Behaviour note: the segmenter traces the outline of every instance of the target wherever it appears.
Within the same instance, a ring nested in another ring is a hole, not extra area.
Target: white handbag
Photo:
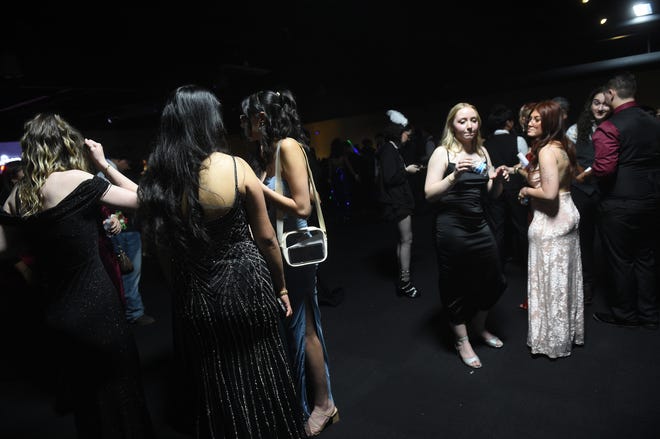
[[[326,229],[318,195],[306,153],[301,145],[301,147],[306,163],[309,183],[314,199],[317,217],[319,223],[319,227],[309,226],[299,229],[283,233],[283,221],[284,215],[282,211],[278,209],[276,227],[277,236],[282,252],[283,257],[287,264],[294,267],[320,263],[326,260],[328,254]],[[278,142],[275,160],[275,189],[279,194],[283,194],[281,175],[280,154],[280,146],[281,142]]]

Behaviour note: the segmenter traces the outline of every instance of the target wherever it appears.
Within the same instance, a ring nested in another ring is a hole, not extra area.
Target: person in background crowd
[[[595,265],[595,257],[594,252],[596,232],[597,210],[600,199],[600,192],[590,169],[594,159],[594,149],[592,141],[592,135],[598,125],[604,121],[611,113],[611,109],[605,101],[605,87],[598,87],[590,93],[576,124],[571,125],[567,131],[567,136],[575,145],[578,167],[576,176],[571,183],[571,195],[580,215],[579,231],[583,273],[584,302],[586,306],[592,303],[594,293]]]
[[[530,140],[527,134],[527,124],[529,120],[529,116],[533,108],[536,104],[536,102],[529,102],[522,105],[519,110],[518,121],[519,125],[516,127],[520,136],[524,138],[529,145]]]
[[[347,140],[339,138],[334,138],[331,144],[331,149],[330,156],[327,161],[328,165],[327,176],[328,174],[328,183],[331,191],[335,212],[337,216],[341,221],[348,222],[355,212],[355,197],[357,186],[360,182],[360,176],[352,164],[349,156],[352,145]]]
[[[569,127],[569,123],[568,119],[570,111],[570,101],[566,98],[562,96],[557,96],[551,99],[555,102],[560,106],[561,110],[561,115],[564,131]]]
[[[153,317],[145,313],[145,309],[141,294],[139,290],[139,285],[141,277],[142,257],[142,239],[137,218],[133,211],[127,215],[123,212],[119,211],[114,211],[115,216],[121,216],[123,221],[121,233],[112,234],[111,240],[115,249],[122,248],[131,260],[134,268],[132,272],[122,275],[122,281],[124,289],[125,305],[125,311],[126,317],[129,323],[141,326],[149,325],[156,321]],[[130,160],[126,157],[111,157],[108,159],[108,164],[124,174],[131,169]],[[105,176],[102,172],[100,176]]]
[[[400,151],[401,146],[407,142],[412,131],[405,116],[396,110],[389,110],[386,114],[386,121],[383,134],[385,140],[377,153],[377,159],[379,164],[378,187],[378,199],[381,206],[383,218],[387,221],[396,224],[398,231],[398,240],[396,252],[399,274],[396,283],[396,289],[397,295],[416,299],[420,294],[412,282],[411,275],[411,259],[413,238],[412,217],[415,205],[412,189],[409,182],[408,175],[421,171],[421,166],[416,164],[406,165]]]
[[[511,175],[509,181],[504,183],[502,193],[496,198],[490,198],[486,206],[489,222],[496,240],[502,261],[506,261],[508,257],[520,263],[526,273],[527,255],[527,242],[528,208],[520,204],[517,199],[518,193],[524,182],[519,175]],[[488,152],[493,166],[498,167],[505,164],[508,168],[517,165],[520,161],[519,154],[526,155],[529,147],[523,137],[516,135],[513,131],[515,116],[513,111],[505,105],[497,104],[491,110],[488,116],[487,123],[493,133],[485,139],[484,146]]]
[[[0,309],[0,344],[3,348],[3,354],[0,363],[0,375],[6,374],[1,366],[12,367],[11,373],[21,374],[30,373],[39,377],[43,380],[48,380],[48,376],[41,373],[40,362],[48,343],[43,336],[43,317],[40,311],[35,312],[34,301],[40,295],[31,266],[34,258],[22,251],[8,255],[4,258],[0,257],[0,281],[3,305]],[[24,176],[22,160],[15,160],[5,164],[0,179],[0,209],[3,205],[15,186]],[[15,336],[14,331],[18,324],[23,328],[21,339]],[[16,311],[30,309],[30,312],[18,312]]]
[[[0,179],[0,205],[3,205],[17,182],[24,176],[23,166],[21,160],[17,160],[6,163]]]
[[[360,190],[360,201],[362,210],[367,221],[373,220],[378,208],[377,201],[373,195],[377,189],[377,181],[376,177],[377,173],[376,150],[372,139],[366,137],[361,140],[360,154],[361,158],[360,162],[361,164],[359,172],[361,181],[359,186]]]

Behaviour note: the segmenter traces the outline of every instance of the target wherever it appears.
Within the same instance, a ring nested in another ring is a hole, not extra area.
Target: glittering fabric
[[[173,255],[175,288],[174,303],[176,337],[181,340],[195,388],[195,428],[197,438],[305,438],[301,411],[295,391],[279,326],[278,306],[266,262],[251,237],[241,195],[237,189],[235,204],[228,213],[208,223],[207,228],[210,239],[206,242],[195,245],[190,254],[177,254]]]
[[[582,270],[578,231],[579,213],[571,198],[570,192],[561,192],[559,196],[558,204],[545,204],[536,200],[532,200],[533,218],[528,230],[529,244],[528,271],[528,314],[529,326],[527,342],[533,354],[544,354],[551,358],[570,356],[572,345],[584,345],[584,319]],[[530,174],[530,183],[536,188],[539,184],[538,172]]]
[[[101,261],[98,244],[101,229],[98,200],[109,187],[109,183],[101,178],[95,177],[83,182],[56,206],[25,219],[5,216],[0,220],[17,224],[23,229],[35,262],[34,269],[43,282],[45,324],[51,330],[53,355],[43,366],[55,368],[61,376],[62,386],[58,390],[57,409],[61,411],[73,411],[79,438],[153,438],[151,422],[146,407],[140,375],[139,357],[132,333],[125,320],[119,296]]]
[[[488,177],[466,172],[459,176],[456,183],[434,206],[435,212],[434,232],[438,269],[439,289],[441,301],[448,313],[450,322],[455,325],[469,322],[477,311],[490,309],[497,301],[506,287],[506,280],[504,276],[495,239],[486,221],[483,201],[486,196]],[[455,163],[449,162],[445,175],[454,171]]]

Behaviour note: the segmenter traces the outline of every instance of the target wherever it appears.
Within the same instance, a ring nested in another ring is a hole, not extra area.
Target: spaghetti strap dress
[[[185,380],[190,379],[193,385],[194,425],[196,437],[217,439],[298,438],[305,437],[301,411],[290,371],[287,354],[280,330],[279,308],[268,267],[250,232],[243,196],[239,191],[234,161],[235,195],[234,205],[227,213],[206,223],[208,241],[194,242],[189,251],[173,253],[173,262],[175,338],[181,342],[181,353],[188,362]]]
[[[488,177],[465,171],[459,175],[455,184],[435,206],[434,234],[439,276],[439,288],[442,305],[453,325],[468,323],[478,311],[486,311],[493,307],[506,288],[506,282],[495,240],[484,213],[484,199],[487,195]],[[445,173],[446,177],[455,170],[455,163],[449,162]]]

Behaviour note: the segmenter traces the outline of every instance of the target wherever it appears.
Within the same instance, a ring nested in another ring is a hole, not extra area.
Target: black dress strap
[[[454,171],[455,167],[455,163],[450,162],[450,158],[449,151],[450,150],[446,149],[447,155],[447,167],[443,175],[443,178],[448,176],[448,175]]]
[[[233,161],[234,165],[234,169],[235,185],[235,195],[237,196],[239,193],[238,186],[237,169],[236,160],[234,156],[232,156]]]

